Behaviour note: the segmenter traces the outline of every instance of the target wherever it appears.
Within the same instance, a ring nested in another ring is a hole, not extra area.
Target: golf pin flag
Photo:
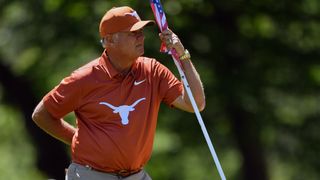
[[[180,58],[178,56],[175,50],[176,49],[171,49],[171,51],[170,51],[166,48],[165,44],[162,43],[162,45],[160,51],[170,53],[177,67],[182,80],[185,87],[185,89],[188,95],[195,113],[202,131],[207,143],[212,156],[215,163],[218,171],[221,178],[221,180],[226,180],[225,176],[218,158],[208,133],[205,126],[198,108],[192,93],[188,82],[182,69]],[[156,21],[161,31],[161,32],[167,29],[168,29],[168,25],[166,19],[160,0],[150,0],[151,7],[153,12],[156,19]]]
[[[161,32],[169,28],[168,27],[168,26],[165,14],[163,10],[162,6],[160,2],[160,0],[150,0],[150,3],[151,7],[156,19],[156,21],[161,31]],[[160,48],[160,52],[164,52],[169,53],[169,51],[166,46],[165,43],[162,43]]]

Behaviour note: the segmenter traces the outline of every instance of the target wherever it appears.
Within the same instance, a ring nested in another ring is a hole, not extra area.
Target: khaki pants
[[[127,177],[121,177],[111,173],[106,173],[93,170],[85,166],[79,164],[73,163],[72,162],[68,168],[66,175],[66,180],[121,180],[152,180],[150,176],[143,170],[135,174],[131,175]]]

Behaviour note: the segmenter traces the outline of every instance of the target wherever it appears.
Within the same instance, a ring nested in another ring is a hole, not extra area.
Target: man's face
[[[115,46],[119,52],[129,57],[136,58],[144,54],[144,38],[143,29],[140,30],[132,32],[120,32],[115,35],[114,40]]]

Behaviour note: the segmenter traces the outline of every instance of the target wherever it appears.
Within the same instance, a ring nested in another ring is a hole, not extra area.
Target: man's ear
[[[115,36],[113,34],[109,34],[107,35],[102,39],[103,47],[106,48],[107,46],[111,46],[114,45],[115,41]]]
[[[106,39],[104,38],[103,37],[100,41],[101,44],[103,48],[106,48]]]

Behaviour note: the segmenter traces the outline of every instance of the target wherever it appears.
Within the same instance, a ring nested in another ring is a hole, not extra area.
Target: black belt
[[[127,177],[137,173],[141,171],[141,169],[137,169],[139,170],[122,170],[114,172],[114,174],[116,174],[118,176],[123,177]]]
[[[96,171],[99,172],[112,174],[119,177],[127,177],[137,173],[141,171],[141,169],[133,170],[126,170],[110,171],[111,172],[103,171],[99,170],[92,167],[88,165],[86,165],[84,166],[90,170]]]

